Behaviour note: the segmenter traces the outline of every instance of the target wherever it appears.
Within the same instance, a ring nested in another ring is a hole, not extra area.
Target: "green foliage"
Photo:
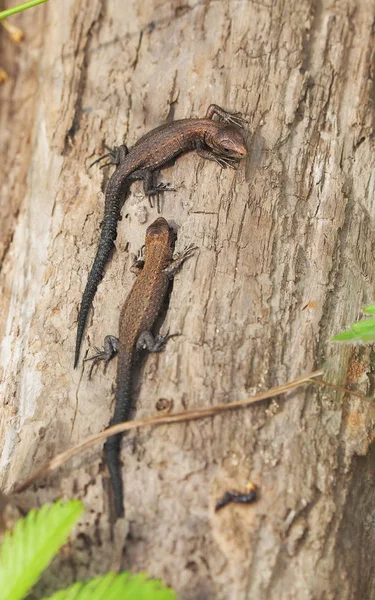
[[[3,543],[0,549],[0,587],[2,600],[21,600],[36,582],[43,571],[48,565],[61,546],[65,543],[72,528],[83,511],[83,506],[79,501],[73,500],[65,504],[58,502],[52,505],[46,504],[39,510],[31,510],[24,519],[18,520],[12,532],[6,532]]]
[[[364,309],[363,313],[364,312],[371,314],[375,314],[375,304],[372,304],[368,306]]]
[[[1,600],[22,600],[37,581],[42,572],[48,565],[61,546],[65,543],[72,528],[83,511],[83,506],[79,501],[73,500],[65,504],[58,502],[52,505],[44,505],[39,511],[31,510],[25,518],[18,520],[12,532],[6,532],[4,541],[0,548],[0,592]],[[160,581],[148,579],[146,574],[131,575],[128,571],[120,574],[109,573],[101,577],[97,577],[86,582],[78,582],[64,590],[59,591],[46,600],[177,600],[174,591],[165,587]]]
[[[375,318],[369,318],[358,322],[351,325],[351,330],[345,331],[338,334],[332,338],[332,341],[360,342],[369,343],[375,342]],[[371,304],[365,308],[363,312],[370,314],[375,314],[375,304]]]
[[[118,575],[110,573],[102,577],[97,577],[85,583],[81,582],[76,583],[64,590],[57,592],[52,596],[43,600],[176,600],[176,595],[172,590],[165,587],[160,581],[147,579],[147,575],[141,574],[133,576],[129,572],[125,572]]]
[[[2,19],[10,16],[18,12],[20,12],[27,9],[42,3],[46,2],[48,0],[30,0],[28,1],[0,12],[0,19]]]

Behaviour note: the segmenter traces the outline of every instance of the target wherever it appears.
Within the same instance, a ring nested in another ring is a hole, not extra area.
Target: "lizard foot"
[[[153,201],[153,197],[157,196],[156,197],[157,210],[159,214],[160,212],[160,194],[171,191],[176,191],[175,188],[170,187],[170,183],[160,183],[155,186],[149,189],[148,189],[146,193],[149,199],[150,207],[153,208],[154,206]]]
[[[146,350],[150,352],[160,352],[164,351],[166,343],[170,338],[175,337],[181,335],[181,333],[169,334],[169,330],[165,335],[159,334],[155,338],[150,331],[145,331],[141,333],[137,341],[136,346],[138,350]]]
[[[144,266],[145,262],[145,245],[143,245],[140,249],[137,254],[132,254],[132,264],[130,268],[130,272],[135,273],[133,274],[138,275],[142,270]]]
[[[231,157],[217,156],[216,158],[215,156],[215,160],[223,169],[228,168],[230,168],[235,170],[237,169],[239,164],[239,160]]]
[[[91,163],[88,168],[89,169],[94,165],[106,158],[111,158],[111,160],[101,165],[101,169],[107,166],[112,165],[118,165],[122,162],[129,151],[125,144],[120,146],[116,146],[112,148],[106,145],[104,145],[109,152],[103,155]]]
[[[119,344],[119,340],[114,336],[109,335],[104,338],[104,347],[100,350],[97,346],[93,348],[97,351],[93,356],[85,358],[84,362],[92,360],[93,361],[89,371],[88,379],[91,380],[94,367],[101,361],[104,360],[104,373],[106,373],[107,367],[109,362],[115,355],[118,351]]]
[[[234,113],[227,111],[215,104],[211,104],[208,109],[206,114],[206,118],[211,119],[216,116],[222,121],[229,124],[232,124],[242,129],[247,121],[241,115],[241,113],[237,112]]]

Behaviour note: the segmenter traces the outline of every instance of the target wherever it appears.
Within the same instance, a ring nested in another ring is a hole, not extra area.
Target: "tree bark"
[[[235,173],[188,154],[160,176],[178,190],[165,196],[161,214],[178,225],[177,249],[193,242],[200,250],[176,278],[162,329],[183,334],[169,342],[164,353],[147,357],[139,368],[134,397],[137,417],[153,415],[160,397],[173,402],[173,411],[237,400],[325,365],[327,380],[373,395],[374,383],[372,348],[341,346],[330,341],[333,335],[360,316],[360,308],[374,300],[374,86],[375,10],[372,0],[275,0],[265,4],[240,0],[195,3],[100,0],[65,0],[31,9],[13,19],[27,34],[19,50],[2,39],[2,65],[11,76],[1,89],[1,317],[1,485],[6,492],[57,453],[107,427],[113,408],[116,361],[89,381],[84,364],[73,370],[77,310],[96,249],[103,212],[103,190],[110,170],[86,169],[106,145],[133,144],[143,134],[167,120],[203,115],[211,102],[247,115],[249,156]],[[126,517],[115,525],[110,521],[108,476],[100,447],[80,456],[27,494],[34,505],[60,497],[81,497],[87,508],[68,549],[51,566],[35,592],[39,597],[77,580],[118,568],[144,571],[169,583],[182,599],[375,599],[374,454],[374,407],[356,398],[310,386],[283,399],[205,420],[145,430],[124,437],[122,452]],[[143,245],[146,226],[157,216],[136,182],[123,209],[114,255],[99,287],[84,340],[82,357],[109,333],[117,334],[119,311],[135,277],[129,271],[132,255]],[[214,505],[227,489],[243,490],[249,480],[259,487],[259,500],[250,506],[230,505],[215,514]]]

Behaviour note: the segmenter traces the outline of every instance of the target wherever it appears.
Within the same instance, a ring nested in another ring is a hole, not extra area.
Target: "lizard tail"
[[[122,193],[118,192],[117,197],[110,195],[106,200],[104,219],[102,225],[100,240],[94,262],[89,274],[78,315],[78,321],[75,350],[74,369],[77,365],[79,360],[80,349],[89,311],[96,293],[99,284],[103,276],[105,267],[112,253],[117,235],[117,223],[120,218],[121,209],[123,204],[124,190]]]
[[[122,353],[120,350],[118,361],[116,402],[114,415],[110,422],[110,426],[129,420],[132,397],[132,382],[133,360],[132,353]],[[109,437],[104,446],[105,459],[109,470],[114,494],[114,498],[116,518],[120,518],[124,515],[123,502],[123,484],[121,471],[120,452],[122,433]]]

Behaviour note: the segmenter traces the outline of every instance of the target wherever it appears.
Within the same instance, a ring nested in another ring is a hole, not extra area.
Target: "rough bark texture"
[[[86,166],[103,151],[103,144],[134,143],[141,135],[168,119],[203,115],[211,101],[248,115],[249,157],[235,173],[191,155],[184,157],[160,177],[178,189],[164,198],[163,216],[179,226],[178,248],[192,242],[201,249],[176,278],[163,328],[184,334],[169,343],[164,353],[146,358],[134,391],[138,416],[153,415],[158,398],[172,399],[174,410],[239,399],[326,364],[326,378],[371,394],[375,390],[370,348],[339,347],[330,342],[332,335],[360,316],[360,308],[374,300],[374,84],[375,14],[373,0],[303,0],[171,2],[128,0],[66,0],[31,9],[13,20],[26,31],[26,41],[19,50],[3,38],[1,60],[11,77],[0,91],[1,159],[1,357],[1,480],[4,491],[28,476],[49,458],[107,425],[112,412],[116,363],[88,382],[87,367],[72,371],[77,310],[96,247],[103,210],[103,186],[108,173]],[[284,400],[197,422],[142,431],[123,440],[126,517],[114,527],[109,518],[108,481],[100,447],[78,458],[30,493],[30,504],[61,497],[81,497],[87,509],[67,551],[54,562],[37,589],[39,596],[74,581],[115,568],[143,569],[174,587],[181,599],[341,599],[375,598],[374,567],[375,543],[374,478],[374,408],[354,398],[310,388]],[[84,354],[108,333],[117,333],[119,310],[135,276],[128,272],[132,254],[142,245],[146,226],[157,215],[142,194],[142,185],[134,184],[120,224],[116,251],[98,291],[83,346]],[[215,515],[214,503],[229,488],[243,489],[249,479],[260,487],[260,500],[252,506],[229,506]]]

